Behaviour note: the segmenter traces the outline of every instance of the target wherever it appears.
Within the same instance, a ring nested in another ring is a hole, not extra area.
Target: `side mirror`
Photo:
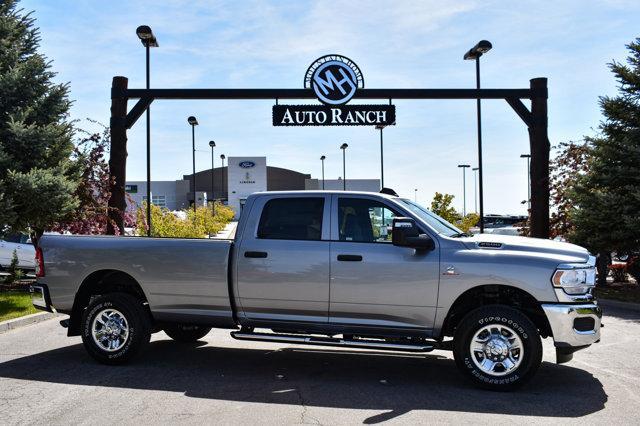
[[[419,250],[431,250],[435,249],[435,243],[427,234],[421,234],[419,229],[416,225],[414,219],[406,217],[398,217],[393,219],[392,228],[392,242],[394,246],[413,248]]]

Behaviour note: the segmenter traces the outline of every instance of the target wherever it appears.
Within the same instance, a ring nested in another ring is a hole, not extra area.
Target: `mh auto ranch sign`
[[[274,126],[385,126],[396,124],[395,105],[345,105],[356,93],[357,89],[364,88],[364,81],[361,71],[354,62],[344,56],[334,55],[327,55],[316,60],[306,72],[304,86],[313,89],[318,99],[324,105],[274,105],[272,111]]]

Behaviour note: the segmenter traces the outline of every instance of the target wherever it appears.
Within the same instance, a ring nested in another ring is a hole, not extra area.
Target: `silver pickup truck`
[[[459,369],[480,386],[496,389],[510,389],[530,379],[541,363],[542,351],[541,338],[553,337],[558,362],[569,362],[574,352],[600,340],[601,311],[591,294],[595,278],[594,258],[582,247],[548,240],[498,235],[468,235],[423,207],[407,199],[384,194],[335,191],[261,192],[248,197],[233,240],[179,239],[97,236],[43,236],[36,251],[38,280],[33,287],[34,306],[71,315],[62,322],[70,336],[81,335],[87,352],[100,362],[117,365],[128,360],[149,342],[150,334],[161,330],[177,341],[193,341],[203,338],[212,327],[230,329],[234,339],[395,351],[426,352],[436,349],[452,351]]]

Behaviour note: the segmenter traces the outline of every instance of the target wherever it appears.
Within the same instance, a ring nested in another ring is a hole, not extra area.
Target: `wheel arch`
[[[143,289],[137,280],[129,274],[120,270],[114,269],[101,269],[93,272],[86,276],[76,291],[68,329],[68,335],[73,336],[80,335],[80,326],[83,311],[87,307],[94,296],[117,292],[130,294],[135,297],[147,306],[147,311],[151,314],[148,308],[148,300]]]
[[[465,315],[472,310],[481,306],[497,304],[508,306],[517,309],[529,318],[539,330],[541,337],[547,337],[552,335],[549,323],[540,303],[536,298],[526,291],[516,287],[500,284],[481,285],[473,287],[460,294],[451,306],[444,320],[442,328],[442,336],[453,336],[457,326]]]

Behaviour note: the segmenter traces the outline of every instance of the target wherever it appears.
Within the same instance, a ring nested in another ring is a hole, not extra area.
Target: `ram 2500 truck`
[[[34,306],[71,315],[62,324],[68,327],[68,336],[81,335],[86,351],[101,363],[118,364],[127,361],[149,342],[150,334],[162,330],[177,341],[201,340],[212,328],[232,329],[234,339],[396,351],[427,352],[435,349],[452,350],[459,369],[481,386],[506,390],[529,380],[542,361],[541,338],[553,338],[558,362],[568,362],[574,352],[600,340],[601,311],[591,293],[595,278],[594,258],[582,247],[548,240],[500,235],[469,235],[409,199],[377,193],[302,191],[255,193],[247,199],[233,240],[183,239],[98,236],[43,236],[37,249],[38,279],[33,288]]]

